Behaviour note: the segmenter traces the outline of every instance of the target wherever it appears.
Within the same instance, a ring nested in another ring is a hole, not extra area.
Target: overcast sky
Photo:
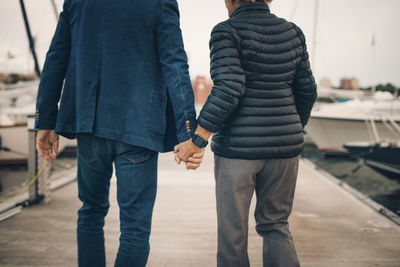
[[[378,1],[366,0],[319,0],[315,57],[315,62],[313,70],[318,80],[324,77],[330,78],[337,85],[341,77],[358,77],[362,85],[386,82],[391,82],[400,87],[400,31],[398,13],[400,6],[400,0],[382,0]],[[197,75],[209,75],[209,56],[208,43],[211,31],[214,25],[228,18],[224,4],[224,0],[178,0],[181,13],[181,23],[186,49],[190,59],[190,71],[193,78]],[[13,71],[28,72],[33,69],[18,0],[0,0],[0,71]],[[29,18],[31,22],[33,35],[37,37],[37,47],[40,63],[43,64],[45,55],[55,28],[56,22],[49,0],[25,0]],[[310,55],[313,48],[313,35],[315,0],[280,0],[274,0],[270,10],[277,15],[293,21],[303,29],[307,39]],[[17,57],[10,60],[7,55],[8,51]],[[56,0],[60,10],[63,1]],[[373,39],[375,39],[375,46],[372,46]],[[295,10],[296,1],[299,2]]]

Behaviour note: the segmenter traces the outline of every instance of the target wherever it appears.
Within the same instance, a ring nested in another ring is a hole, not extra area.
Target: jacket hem
[[[64,127],[59,125],[56,128],[56,133],[61,135],[69,139],[76,139],[76,134],[81,133],[90,133],[98,137],[100,137],[114,140],[127,143],[128,144],[143,147],[155,151],[163,153],[172,151],[172,148],[165,148],[164,141],[164,137],[152,136],[154,138],[161,139],[159,140],[149,140],[149,137],[145,138],[138,136],[124,133],[119,131],[115,131],[102,128],[96,128],[95,130],[82,128],[83,129],[67,129]]]
[[[245,153],[241,152],[242,153],[235,152],[231,150],[227,149],[224,151],[219,150],[212,146],[211,145],[211,149],[214,154],[222,157],[234,159],[256,160],[269,159],[283,159],[292,158],[300,155],[303,150],[303,148],[290,153],[280,153],[278,152],[274,153],[255,153],[248,151],[250,152]]]

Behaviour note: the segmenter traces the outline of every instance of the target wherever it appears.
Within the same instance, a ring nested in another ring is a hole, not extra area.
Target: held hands
[[[55,132],[54,130],[38,130],[37,134],[36,143],[36,148],[41,157],[50,162],[51,164],[56,158],[56,154],[58,154],[59,142],[59,137]]]
[[[200,148],[192,142],[192,139],[181,143],[175,146],[174,150],[175,156],[175,160],[179,165],[183,160],[186,164],[187,169],[192,169],[194,170],[198,168],[202,162],[204,154],[204,148]],[[203,126],[198,125],[195,133],[201,137],[205,140],[208,140],[212,134],[211,132],[202,127]]]
[[[193,144],[191,140],[190,140],[183,142],[175,146],[174,151],[175,156],[175,160],[179,165],[183,160],[186,164],[187,169],[191,169],[194,170],[198,168],[202,162],[204,154],[204,148],[200,148],[194,144]]]

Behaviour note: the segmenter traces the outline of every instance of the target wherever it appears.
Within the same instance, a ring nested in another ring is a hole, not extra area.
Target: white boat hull
[[[15,159],[27,158],[29,151],[29,137],[28,139],[29,133],[27,125],[23,126],[0,127],[0,134],[2,141],[2,146],[8,148],[13,151],[23,154],[23,155],[20,155],[12,153],[5,153],[0,151],[0,159],[6,159],[10,160]],[[65,147],[70,146],[76,146],[76,140],[70,140],[60,136],[60,140],[59,151],[62,151]],[[22,156],[26,155],[26,157]]]
[[[347,142],[359,141],[376,142],[371,138],[366,121],[360,120],[356,120],[336,118],[329,118],[312,116],[309,121],[305,129],[320,150],[332,150],[345,151],[343,144]],[[390,132],[385,125],[381,121],[377,120],[375,123],[380,139],[395,139],[398,137],[391,132]],[[400,124],[398,120],[397,124]]]

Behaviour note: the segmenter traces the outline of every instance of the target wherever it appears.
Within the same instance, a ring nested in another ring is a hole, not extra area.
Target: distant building
[[[351,86],[353,90],[360,90],[360,85],[358,79],[353,78],[352,80],[351,78]]]
[[[203,76],[197,76],[192,84],[195,98],[195,104],[197,105],[201,105],[205,103],[209,94],[210,94],[213,86],[213,83],[211,79],[207,77]]]
[[[32,81],[37,79],[37,78],[36,74],[27,74],[9,73],[0,73],[0,83],[8,84],[12,84],[16,83],[20,81]]]
[[[360,89],[359,82],[357,79],[353,78],[342,78],[340,84],[341,89],[352,90],[358,90]]]
[[[6,83],[7,77],[8,79],[8,74],[2,73],[0,73],[0,82],[2,83]]]
[[[341,89],[345,89],[347,90],[351,89],[351,83],[350,79],[344,78],[342,79],[341,79],[340,83],[340,87]]]
[[[328,88],[332,88],[332,84],[331,80],[327,78],[322,78],[324,79],[321,79],[319,83],[319,87]]]

